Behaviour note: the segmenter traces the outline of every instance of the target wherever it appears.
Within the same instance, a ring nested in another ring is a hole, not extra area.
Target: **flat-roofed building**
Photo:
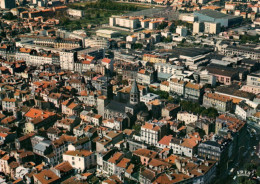
[[[71,8],[67,10],[68,15],[74,17],[79,17],[80,18],[84,16],[84,11],[83,10],[71,9]]]
[[[116,31],[101,29],[96,31],[96,35],[104,38],[114,38],[120,36],[120,33]]]
[[[140,27],[141,26],[140,21],[138,17],[121,16],[113,16],[109,18],[109,25],[112,27],[118,27],[130,29],[136,29]]]
[[[247,84],[242,87],[241,90],[252,93],[257,94],[259,94],[260,92],[260,72],[256,72],[254,73],[253,73],[247,76]]]
[[[194,15],[198,17],[198,21],[203,22],[209,22],[220,23],[220,25],[225,27],[229,27],[235,24],[240,24],[242,21],[242,17],[229,15],[221,13],[221,12],[213,10],[207,9],[202,9],[204,10],[196,11],[195,10]]]
[[[249,58],[255,60],[259,60],[260,58],[260,50],[255,48],[257,47],[252,47],[245,45],[236,46],[228,45],[224,45],[220,48],[220,52],[224,54],[229,56],[230,55],[245,56],[243,57]]]

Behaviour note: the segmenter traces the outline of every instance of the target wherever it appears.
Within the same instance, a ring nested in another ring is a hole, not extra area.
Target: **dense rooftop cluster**
[[[85,25],[83,20],[94,18],[86,16],[86,12],[99,7],[115,10],[117,1],[110,7],[102,7],[102,3],[109,5],[110,1],[86,2],[74,0],[65,1],[61,0],[46,1],[42,0],[1,0],[0,5],[0,133],[0,183],[74,184],[95,183],[111,184],[132,183],[150,184],[193,183],[218,183],[229,182],[228,177],[241,167],[254,147],[253,155],[260,158],[260,147],[257,135],[260,123],[260,67],[259,22],[260,5],[258,1],[238,2],[206,1],[154,0],[144,3],[157,7],[140,11],[131,11],[142,5],[143,1],[139,1],[136,7],[127,8],[121,2],[119,7],[124,7],[124,15],[107,16],[107,25]],[[249,179],[256,182],[260,179],[256,166],[250,169]],[[80,29],[66,29],[66,23],[75,22]]]

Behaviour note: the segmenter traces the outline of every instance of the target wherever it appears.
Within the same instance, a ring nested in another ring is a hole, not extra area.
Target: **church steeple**
[[[135,105],[139,103],[140,99],[140,95],[136,80],[134,80],[134,83],[133,81],[130,93],[130,104],[131,104]]]

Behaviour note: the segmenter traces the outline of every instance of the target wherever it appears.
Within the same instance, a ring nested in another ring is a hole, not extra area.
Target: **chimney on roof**
[[[47,180],[51,179],[46,175],[44,175],[44,179]]]
[[[209,166],[209,162],[206,161],[205,164],[207,166]]]
[[[227,136],[230,140],[231,138],[231,133],[229,131]]]

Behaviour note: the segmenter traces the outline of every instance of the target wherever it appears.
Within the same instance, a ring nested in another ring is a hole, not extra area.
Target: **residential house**
[[[156,99],[159,99],[160,98],[159,95],[157,95],[153,93],[147,93],[147,94],[140,97],[140,102],[142,102],[147,103],[152,101]]]
[[[5,128],[7,127],[0,126],[0,143],[1,145],[7,143],[13,142],[16,138],[17,136],[17,132],[13,131],[12,132],[10,128]]]
[[[133,155],[134,155],[140,158],[140,160],[141,164],[146,166],[148,165],[150,160],[154,158],[157,158],[158,157],[158,153],[154,151],[152,151],[148,149],[138,149],[134,151],[133,150]]]
[[[52,168],[51,167],[51,171],[53,171],[58,177],[62,178],[66,178],[71,175],[74,174],[74,170],[70,163],[66,161],[65,161],[61,163]]]
[[[140,178],[140,183],[143,184],[148,184],[153,183],[154,179],[155,181],[156,176],[156,172],[150,169],[143,168],[145,169],[141,170],[139,180]]]
[[[124,140],[123,139],[123,132],[119,131],[117,131],[113,130],[115,131],[110,131],[106,133],[103,134],[103,133],[99,136],[101,136],[99,140],[96,143],[96,151],[98,152],[106,150],[108,148],[113,146],[120,141]]]
[[[33,177],[34,183],[41,184],[56,184],[60,183],[60,179],[62,179],[53,172],[53,171],[45,169],[40,172],[33,175]]]
[[[178,80],[177,78],[173,78],[171,79],[170,79],[169,83],[170,91],[179,95],[180,96],[184,96],[185,89],[185,85],[186,83],[182,80]]]
[[[190,113],[183,111],[185,112],[178,112],[177,115],[177,120],[185,122],[185,124],[188,124],[196,122],[198,119],[198,115],[197,115]]]
[[[147,167],[154,170],[158,172],[164,172],[162,171],[167,170],[171,168],[172,166],[173,165],[169,163],[159,159],[152,158],[149,162]]]
[[[6,154],[0,158],[0,164],[1,162],[0,167],[0,172],[2,172],[6,174],[7,175],[11,173],[11,169],[9,165],[11,163],[15,161],[14,157],[9,156],[9,154]]]
[[[163,122],[157,121],[159,122],[146,122],[141,128],[141,140],[148,144],[152,145],[156,145],[161,138],[165,135],[166,135],[167,128],[165,123]]]
[[[62,113],[68,115],[79,115],[79,114],[81,111],[81,105],[77,104],[78,103],[73,102],[73,99],[69,99],[71,100],[67,100],[62,103]]]
[[[200,143],[198,147],[198,156],[204,159],[214,160],[219,162],[220,164],[225,163],[227,163],[228,159],[231,158],[232,152],[232,141],[227,139],[225,140],[216,140],[211,141],[211,140]]]
[[[256,109],[251,106],[250,105],[245,102],[247,101],[242,101],[238,103],[235,108],[235,114],[240,117],[244,120],[246,120],[251,117],[256,113]]]
[[[127,126],[127,120],[120,117],[116,118],[110,119],[105,120],[104,119],[102,123],[103,125],[103,126],[116,130],[122,130],[126,128]]]
[[[116,153],[113,154],[115,155],[111,155],[113,156],[109,158],[107,162],[108,171],[108,175],[112,175],[114,174],[118,175],[122,174],[120,172],[119,174],[116,166],[120,161],[121,160],[123,159],[124,154],[120,152],[116,152]]]
[[[86,150],[77,150],[73,151],[69,150],[63,154],[63,160],[69,162],[73,168],[77,169],[78,172],[83,172],[87,169],[89,169],[94,166],[96,165],[96,160],[95,155],[93,152]]]
[[[176,118],[177,116],[177,114],[180,110],[180,106],[175,104],[168,103],[163,109],[162,107],[162,117],[171,117]]]
[[[141,69],[140,68],[137,74],[137,79],[136,77],[137,82],[143,85],[150,85],[152,83],[157,81],[157,70],[156,72],[153,68],[149,67],[151,68]]]
[[[192,158],[194,154],[197,150],[197,147],[199,143],[201,140],[201,139],[198,133],[196,132],[192,134],[190,134],[186,137],[188,138],[184,138],[182,143],[180,145],[180,154],[188,157]]]
[[[162,81],[160,84],[160,90],[163,91],[169,92],[170,90],[170,88],[169,81]]]
[[[196,84],[189,82],[185,85],[185,90],[184,97],[187,99],[195,101],[200,101],[202,96],[203,90],[203,86],[199,85],[201,84]]]
[[[55,127],[51,127],[47,129],[47,136],[50,140],[54,141],[59,138],[62,134],[62,131]]]
[[[62,157],[63,153],[67,151],[70,144],[72,144],[76,142],[77,140],[77,138],[72,136],[64,135],[60,136],[59,138],[52,142],[53,153],[55,154],[54,162],[56,163],[60,163],[58,162],[62,161]]]
[[[58,128],[68,130],[70,132],[72,132],[73,128],[78,125],[81,123],[79,122],[81,122],[79,117],[75,116],[70,116],[70,117],[62,119],[63,120],[58,120],[55,124],[54,126]]]
[[[112,72],[113,72],[113,68],[114,60],[112,59],[104,58],[101,60],[101,64],[105,66],[106,68],[107,69],[111,71]]]
[[[40,142],[33,147],[33,152],[41,156],[45,156],[53,152],[52,142],[48,140],[44,140]]]
[[[49,94],[47,98],[48,98],[47,102],[48,101],[52,103],[53,103],[56,108],[60,108],[60,104],[62,99],[62,94],[60,93],[53,93]]]
[[[17,100],[14,98],[4,98],[2,101],[2,109],[5,111],[13,111],[18,105]]]
[[[232,99],[230,97],[219,94],[213,93],[205,93],[203,97],[203,106],[207,107],[212,107],[218,110],[218,111],[227,112],[231,110],[232,110]]]
[[[24,115],[27,121],[25,124],[24,132],[26,133],[30,133],[31,132],[36,131],[43,127],[46,129],[53,125],[55,122],[57,118],[57,116],[55,113],[41,110],[39,109],[32,108]]]

